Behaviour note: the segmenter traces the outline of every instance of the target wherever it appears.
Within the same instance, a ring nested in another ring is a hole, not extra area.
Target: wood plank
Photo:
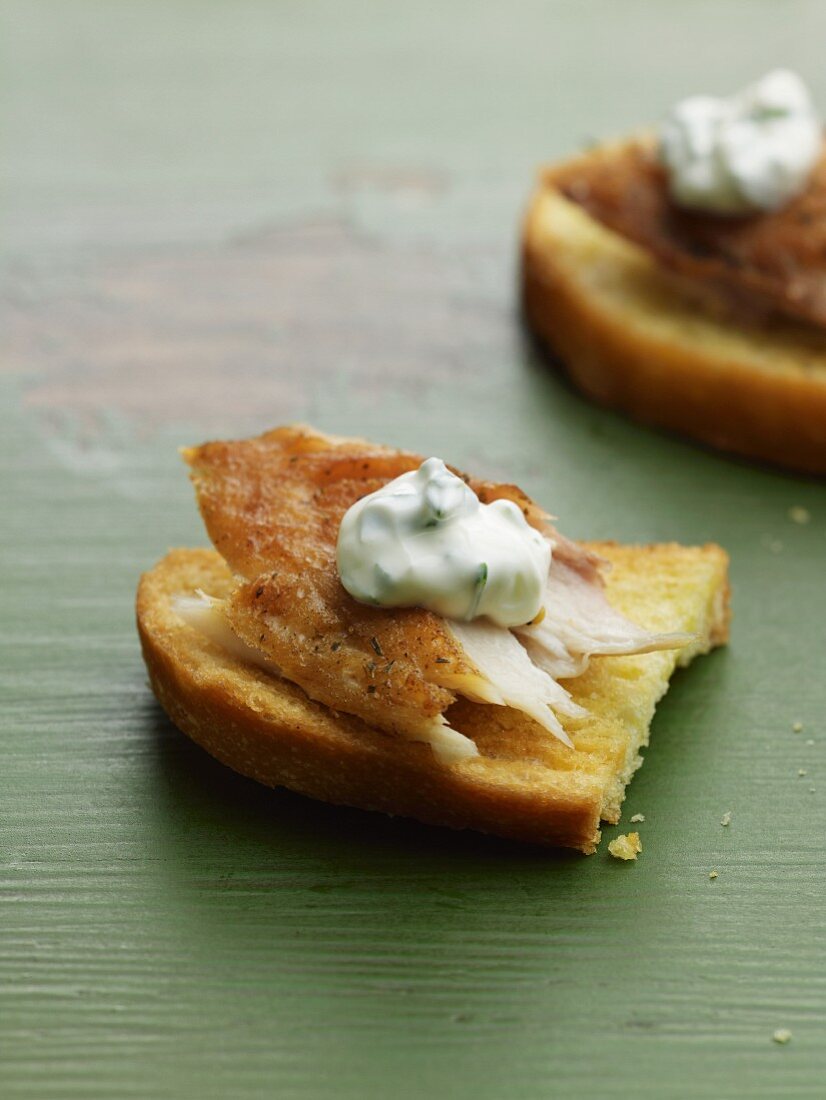
[[[463,1],[445,10],[429,1],[399,13],[365,0],[339,5],[102,4],[6,4],[8,150],[3,169],[0,418],[0,735],[0,1092],[21,1097],[479,1096],[821,1097],[826,1076],[826,919],[822,837],[826,831],[826,692],[822,671],[825,486],[733,462],[626,423],[574,396],[523,335],[515,315],[513,253],[518,214],[537,160],[573,148],[589,133],[626,128],[697,87],[724,91],[777,61],[779,42],[826,102],[820,55],[826,19],[810,5],[715,4],[715,36],[701,8],[666,4],[510,5],[490,14]],[[721,542],[732,551],[736,615],[732,645],[680,675],[660,708],[645,765],[632,785],[625,815],[645,813],[638,864],[547,853],[325,806],[255,787],[206,758],[169,725],[148,693],[132,619],[136,576],[170,546],[204,542],[177,445],[297,418],[431,452],[491,476],[514,478],[557,513],[564,530],[580,537]],[[788,519],[792,505],[812,514],[805,526]],[[787,1047],[770,1039],[781,1026],[794,1032]]]

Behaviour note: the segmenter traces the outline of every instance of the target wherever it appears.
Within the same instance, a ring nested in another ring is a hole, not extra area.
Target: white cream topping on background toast
[[[681,207],[723,215],[738,215],[779,209],[803,189],[822,149],[822,129],[806,86],[794,72],[778,69],[727,99],[698,94],[676,103],[660,130],[660,155],[669,172],[669,187],[672,200]]]

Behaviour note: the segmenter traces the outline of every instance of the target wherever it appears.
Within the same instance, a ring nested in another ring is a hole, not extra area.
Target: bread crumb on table
[[[631,823],[641,823],[645,821],[645,816],[641,813],[635,813],[630,819]]]
[[[800,777],[804,777],[807,775],[807,771],[804,769],[799,769],[798,772],[798,776]]]
[[[633,832],[617,836],[608,846],[608,851],[615,858],[623,860],[636,860],[638,854],[642,851],[642,847],[638,833]]]
[[[786,1028],[781,1028],[774,1031],[772,1037],[773,1041],[780,1044],[786,1044],[792,1039],[792,1031]]]
[[[811,519],[811,514],[805,507],[797,505],[788,509],[788,516],[791,521],[797,524],[802,525],[808,524]]]
[[[792,727],[793,732],[798,733],[802,732],[803,728],[803,723],[799,720],[793,722]]]
[[[726,827],[730,825],[732,817],[732,811],[726,811],[723,815],[720,822],[721,826]]]
[[[709,879],[713,880],[718,878],[718,871],[716,870],[711,870],[709,873]]]

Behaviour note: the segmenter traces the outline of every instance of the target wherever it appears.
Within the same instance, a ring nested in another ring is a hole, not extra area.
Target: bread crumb
[[[813,746],[815,743],[814,739],[807,739],[805,743],[806,743],[807,746]]]
[[[792,1031],[786,1028],[781,1028],[776,1030],[775,1030],[772,1036],[773,1041],[779,1044],[786,1044],[792,1039]]]
[[[782,541],[776,539],[768,541],[768,547],[771,552],[777,554],[781,553],[783,549],[783,545]]]
[[[814,787],[810,787],[809,789],[809,793],[816,793],[816,788]]]
[[[798,772],[798,776],[800,777],[804,777],[807,775],[807,771],[804,769],[799,769]]]
[[[811,518],[810,512],[803,506],[796,505],[788,509],[788,516],[791,521],[800,525],[805,525],[809,523]]]
[[[730,825],[732,817],[732,811],[726,811],[723,815],[720,822],[721,826],[726,827]]]
[[[793,721],[792,728],[793,732],[798,733],[802,732],[804,727],[802,721]]]
[[[716,870],[711,870],[709,873],[709,879],[713,880],[718,878],[718,871]]]
[[[632,832],[626,835],[624,834],[615,838],[608,846],[609,853],[615,858],[623,860],[636,860],[638,853],[642,852],[642,847],[638,833]]]
[[[636,813],[630,817],[631,823],[641,823],[645,821],[645,816],[640,813]]]

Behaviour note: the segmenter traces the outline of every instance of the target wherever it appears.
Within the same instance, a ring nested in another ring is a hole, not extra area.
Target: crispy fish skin
[[[690,282],[709,305],[715,293],[732,313],[745,316],[780,314],[820,326],[826,326],[826,152],[817,163],[805,190],[780,210],[736,217],[689,211],[677,207],[669,198],[666,169],[658,162],[654,138],[646,135],[625,142],[605,145],[545,171],[543,181],[580,206],[597,221],[651,253],[666,268]]]
[[[210,442],[181,452],[190,467],[199,507],[211,540],[233,571],[250,580],[271,570],[273,563],[288,558],[293,562],[312,563],[326,569],[335,566],[335,547],[341,519],[352,504],[404,473],[417,469],[424,457],[361,440],[326,435],[304,425],[290,425],[247,440]],[[554,541],[556,554],[584,572],[596,574],[597,558],[555,531],[547,514],[516,486],[474,479],[449,466],[452,471],[463,478],[484,503],[507,498],[518,505],[529,523]]]
[[[605,600],[599,558],[556,533],[548,516],[515,486],[464,478],[483,502],[509,498],[554,546],[547,588],[560,637],[533,636],[531,652],[515,633],[483,620],[457,624],[422,608],[391,609],[367,606],[354,600],[344,589],[337,571],[336,548],[341,519],[354,502],[421,464],[421,457],[358,440],[329,437],[304,426],[291,426],[242,441],[211,443],[185,451],[208,534],[236,577],[236,586],[220,601],[204,595],[178,604],[183,619],[223,637],[227,631],[254,664],[262,664],[303,689],[310,698],[394,735],[429,742],[438,758],[447,764],[477,753],[474,742],[449,725],[447,713],[459,697],[520,712],[520,720],[539,726],[569,747],[573,745],[560,717],[575,722],[587,716],[554,674],[584,667],[592,653],[681,647],[687,636],[649,634],[620,617]]]
[[[200,510],[213,544],[234,572],[250,580],[272,569],[274,563],[313,564],[325,569],[334,561],[336,537],[341,518],[355,500],[415,466],[416,459],[371,443],[330,437],[301,426],[279,428],[248,440],[212,442],[181,452],[190,468]]]
[[[199,505],[210,539],[241,581],[225,607],[229,624],[241,640],[261,652],[313,698],[394,734],[429,739],[458,694],[479,701],[503,704],[505,700],[471,662],[442,617],[425,610],[372,608],[356,602],[342,587],[336,567],[336,544],[341,517],[354,502],[421,464],[422,457],[361,441],[326,436],[301,425],[277,429],[250,440],[210,443],[182,452],[191,469]],[[530,523],[557,542],[557,551],[589,576],[597,574],[596,558],[554,532],[546,514],[516,487],[465,479],[484,502],[505,497],[517,503]]]
[[[231,627],[244,642],[273,657],[287,678],[303,687],[312,698],[345,712],[358,715],[371,724],[395,734],[414,737],[441,723],[441,714],[455,701],[456,695],[440,685],[440,668],[459,670],[467,666],[461,650],[437,617],[420,609],[400,609],[390,617],[385,610],[358,605],[341,588],[337,575],[307,564],[299,571],[286,568],[239,585],[225,607]]]

